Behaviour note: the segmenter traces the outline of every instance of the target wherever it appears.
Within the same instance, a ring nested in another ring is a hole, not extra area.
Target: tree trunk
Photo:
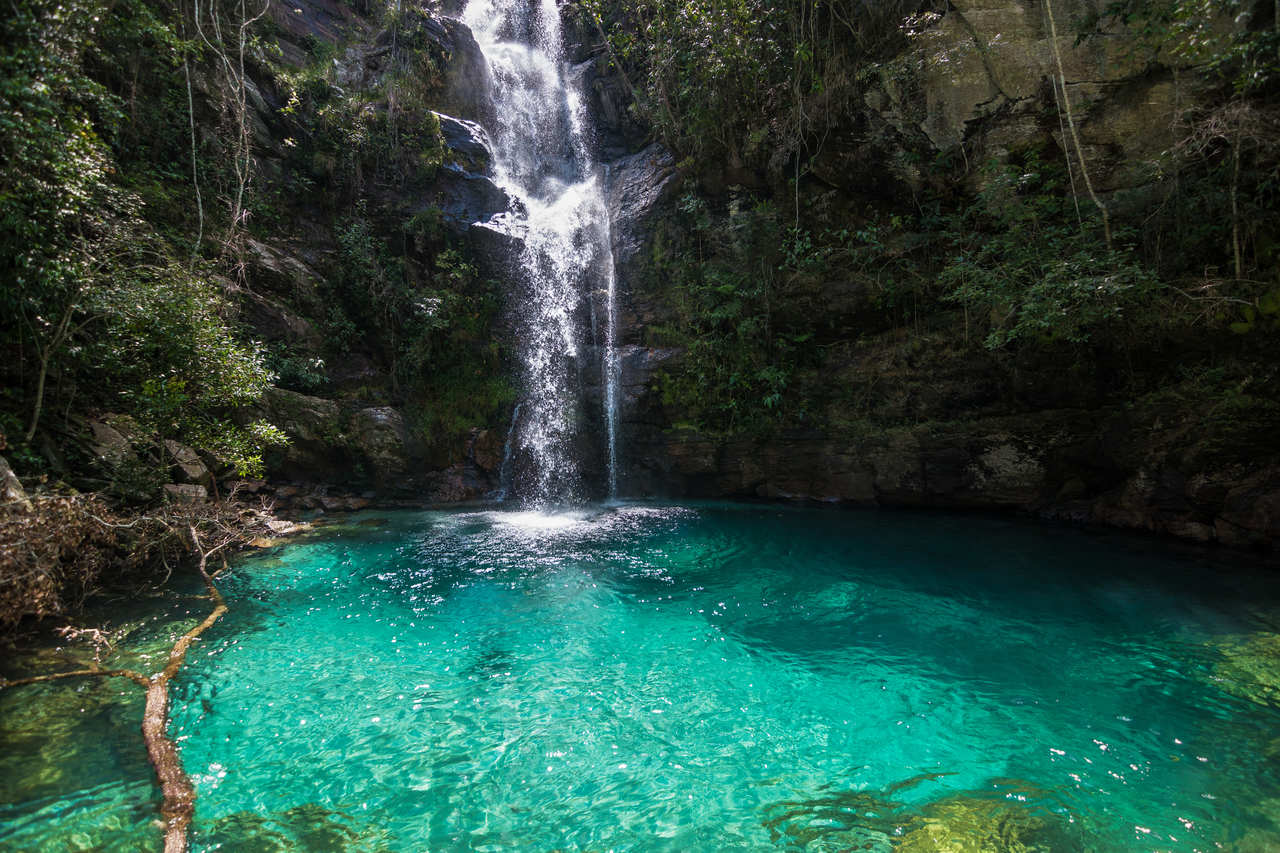
[[[57,330],[47,346],[42,351],[31,420],[24,436],[25,442],[30,443],[36,433],[42,411],[49,365],[55,351],[61,346],[77,304],[73,301],[64,313]]]
[[[1238,192],[1241,160],[1240,151],[1241,138],[1238,125],[1232,145],[1232,157],[1233,167],[1230,191],[1232,222],[1232,235],[1235,278],[1239,280],[1243,279],[1243,264]]]

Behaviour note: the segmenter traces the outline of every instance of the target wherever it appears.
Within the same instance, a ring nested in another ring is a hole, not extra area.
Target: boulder
[[[163,488],[166,499],[171,503],[182,504],[193,504],[202,503],[208,500],[208,493],[205,486],[196,484],[166,484]]]
[[[5,458],[0,455],[0,502],[7,506],[17,506],[26,511],[30,511],[32,507],[30,502],[21,483]]]
[[[477,259],[483,275],[502,281],[510,275],[510,266],[520,255],[523,245],[522,239],[505,228],[506,223],[502,221],[505,217],[500,216],[497,221],[475,221],[467,230],[468,241],[474,255]]]
[[[265,290],[277,294],[294,306],[301,306],[310,313],[322,313],[324,306],[318,287],[321,277],[312,267],[307,260],[293,253],[301,250],[294,247],[281,247],[246,238],[245,247],[246,269],[252,292],[246,294],[249,299],[260,298],[255,296],[258,291]],[[292,336],[301,336],[303,332],[294,320],[282,318],[279,322]],[[279,311],[278,307],[268,306],[258,310]]]
[[[323,338],[313,324],[286,306],[283,302],[265,294],[260,294],[246,289],[241,291],[239,305],[241,318],[256,334],[260,340],[286,343],[292,348],[306,352],[315,353],[323,351]]]
[[[131,462],[137,462],[137,457],[133,450],[131,442],[121,431],[104,419],[95,419],[88,422],[91,434],[90,447],[99,465],[112,472]]]
[[[333,400],[309,396],[279,388],[271,387],[264,393],[261,403],[264,416],[281,429],[292,439],[308,442],[328,440],[341,431],[341,410],[339,404]]]
[[[478,123],[457,118],[440,113],[434,113],[440,125],[441,133],[451,164],[468,172],[484,175],[488,174],[492,160],[492,143],[488,134]]]
[[[280,428],[290,440],[288,446],[267,454],[267,465],[273,475],[314,481],[345,477],[348,466],[347,454],[343,448],[346,439],[341,407],[336,401],[309,396],[279,388],[271,388],[264,394],[255,414]]]
[[[195,450],[171,439],[167,439],[163,442],[170,465],[171,474],[178,482],[194,484],[198,484],[207,487],[213,484],[213,477]]]
[[[390,407],[366,408],[356,412],[351,421],[351,446],[353,451],[363,457],[370,467],[373,479],[379,486],[386,487],[403,478],[410,470],[410,457],[408,433],[403,416],[398,410]]]
[[[495,216],[511,208],[512,201],[509,195],[488,177],[471,172],[452,164],[446,164],[439,172],[433,186],[430,203],[441,210],[444,223],[457,233],[462,234],[467,233],[473,224],[487,222]]]

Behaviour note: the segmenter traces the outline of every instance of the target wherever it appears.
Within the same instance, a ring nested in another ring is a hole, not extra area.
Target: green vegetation
[[[1080,345],[1096,335],[1130,336],[1143,321],[1152,322],[1146,315],[1158,296],[1159,282],[1132,250],[1127,231],[1109,249],[1100,234],[1075,217],[1065,171],[1042,162],[1032,151],[1021,162],[989,167],[985,184],[972,204],[949,217],[941,236],[948,249],[948,260],[937,277],[945,299],[961,303],[976,316],[986,318],[985,346],[994,349],[1014,343],[1061,340]]]
[[[664,376],[665,399],[677,418],[715,433],[748,434],[858,422],[878,398],[850,364],[879,335],[881,354],[901,362],[990,363],[1021,387],[1057,385],[1056,371],[1039,368],[1066,359],[1082,384],[1092,370],[1095,402],[1138,399],[1172,388],[1207,388],[1189,377],[1228,372],[1265,397],[1280,324],[1280,23],[1271,7],[1224,0],[1142,0],[1115,3],[1088,19],[1057,24],[1087,46],[1101,33],[1148,79],[1166,79],[1200,98],[1170,115],[1176,141],[1157,158],[1124,188],[1098,194],[1081,160],[1078,124],[1106,105],[1084,101],[1068,116],[1056,91],[1043,115],[1028,116],[1040,129],[990,163],[971,162],[971,139],[944,151],[911,129],[924,121],[919,76],[929,56],[911,52],[942,14],[922,4],[862,4],[725,0],[656,0],[624,5],[597,0],[579,4],[608,41],[610,60],[635,90],[635,108],[677,153],[689,177],[684,198],[660,226],[649,288],[669,305],[675,322],[648,332],[651,341],[685,346],[688,354]],[[899,176],[895,186],[858,163],[872,182],[864,188],[839,173],[850,161],[820,162],[824,149],[850,140]],[[1262,409],[1233,407],[1232,423],[1256,437]],[[978,43],[988,71],[996,58]],[[1225,411],[1216,399],[1197,411]]]
[[[874,60],[887,59],[905,38],[901,20],[922,6],[917,0],[893,0],[872,4],[841,0],[650,0],[623,3],[612,0],[586,0],[579,4],[585,15],[607,35],[611,57],[631,83],[639,111],[672,148],[703,167],[759,168],[798,177],[813,150],[812,137],[831,130],[859,91],[858,77]]]
[[[24,0],[3,23],[0,160],[0,336],[6,348],[4,417],[16,459],[30,470],[58,462],[35,450],[40,436],[66,429],[68,413],[106,409],[131,414],[161,437],[177,437],[247,473],[259,470],[261,449],[280,439],[265,423],[245,428],[230,418],[235,409],[257,398],[272,378],[260,351],[229,322],[219,262],[191,256],[188,235],[174,232],[162,213],[179,205],[171,185],[183,179],[158,154],[178,157],[186,130],[181,112],[158,128],[149,121],[179,102],[180,69],[195,48],[179,38],[160,10],[140,1],[111,5],[88,0],[65,3]],[[122,68],[116,50],[131,58]]]
[[[148,0],[122,2],[22,0],[0,26],[0,157],[0,331],[6,352],[0,410],[5,450],[22,475],[78,479],[90,463],[83,418],[105,412],[129,415],[153,441],[174,438],[240,474],[262,475],[262,452],[283,442],[280,431],[248,413],[271,382],[306,393],[340,394],[329,373],[351,357],[370,358],[384,378],[354,393],[413,408],[423,429],[440,441],[484,423],[508,400],[502,351],[487,332],[496,311],[497,297],[441,226],[438,209],[408,206],[425,195],[445,156],[439,121],[430,108],[448,57],[427,34],[428,15],[416,7],[357,10],[388,27],[392,47],[378,76],[359,85],[337,83],[346,46],[308,35],[302,64],[287,62],[276,21],[237,1],[178,8]],[[338,256],[318,269],[320,283],[287,282],[271,248],[316,228],[329,230]],[[255,294],[247,304],[278,306],[289,315],[287,336],[247,325],[245,292]]]
[[[152,0],[17,0],[0,23],[0,451],[33,493],[32,501],[6,505],[0,549],[14,558],[0,561],[0,623],[70,611],[97,586],[189,547],[184,520],[224,509],[180,502],[205,489],[224,498],[223,477],[261,478],[288,453],[284,428],[299,429],[289,412],[273,411],[270,385],[329,399],[300,408],[346,421],[359,409],[394,405],[408,413],[412,444],[451,465],[469,431],[499,421],[512,396],[501,338],[493,333],[499,297],[430,200],[446,153],[440,123],[432,111],[449,55],[434,39],[430,13],[413,4],[361,4],[348,32],[332,35],[298,12],[234,0],[174,5]],[[374,468],[344,437],[314,425],[347,468],[318,473],[359,489]],[[228,509],[218,541],[246,526]],[[13,541],[38,542],[42,550],[11,548]],[[130,513],[151,519],[129,528]],[[193,485],[164,491],[175,478]],[[14,579],[30,575],[40,588]]]
[[[713,216],[704,200],[690,193],[681,200],[676,218],[664,224],[655,247],[655,275],[667,282],[676,322],[647,332],[655,342],[686,348],[681,370],[664,376],[663,391],[666,402],[691,416],[698,425],[717,431],[764,431],[783,424],[804,420],[804,413],[783,404],[798,365],[812,362],[812,351],[804,346],[813,336],[815,317],[811,311],[814,279],[806,274],[812,262],[804,236],[784,227],[775,208],[767,202],[734,200],[722,216]]]

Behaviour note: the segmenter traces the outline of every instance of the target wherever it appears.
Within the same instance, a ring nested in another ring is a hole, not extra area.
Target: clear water
[[[424,512],[372,516],[241,563],[222,584],[232,610],[193,652],[176,688],[173,729],[198,789],[196,850],[491,850],[1256,851],[1280,849],[1280,613],[1275,575],[1151,549],[1150,543],[985,518],[784,509],[773,507],[624,505],[572,515],[482,511]],[[0,690],[0,850],[156,850],[155,795],[137,731],[142,699],[130,684],[84,682]],[[151,670],[170,637],[208,605],[190,596],[135,605],[121,660]]]

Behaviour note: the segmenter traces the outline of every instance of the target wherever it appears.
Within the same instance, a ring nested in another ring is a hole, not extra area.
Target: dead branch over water
[[[197,570],[204,582],[213,609],[201,622],[177,638],[170,649],[164,668],[148,677],[134,670],[101,668],[97,657],[86,667],[69,671],[44,674],[10,681],[0,680],[0,689],[66,679],[87,677],[124,678],[147,690],[141,729],[146,750],[162,793],[162,813],[165,824],[165,853],[185,853],[188,849],[188,835],[194,812],[196,793],[190,778],[183,766],[177,745],[167,734],[170,709],[170,685],[183,666],[190,647],[228,611],[227,605],[214,581],[221,570],[211,573],[208,566],[211,558],[244,541],[251,526],[229,524],[226,518],[212,520],[206,515],[196,520],[188,520],[185,533],[193,554],[198,555]],[[204,528],[217,544],[208,544],[202,540],[198,527]],[[166,527],[172,531],[173,519],[166,519]],[[259,517],[265,525],[267,515]]]

